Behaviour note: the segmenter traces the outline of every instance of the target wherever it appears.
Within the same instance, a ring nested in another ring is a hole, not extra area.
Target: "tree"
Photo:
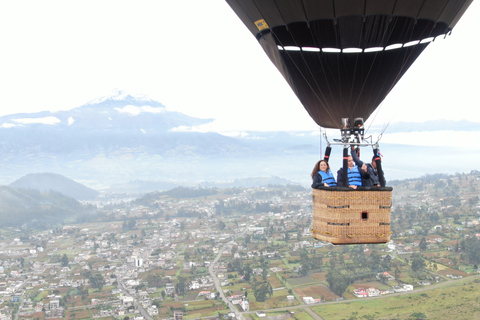
[[[260,302],[264,302],[266,299],[267,295],[269,295],[271,297],[273,293],[273,290],[271,286],[268,282],[266,282],[254,288],[254,295],[257,301]]]
[[[480,239],[479,239],[475,237],[469,237],[462,242],[462,248],[464,248],[464,253],[466,260],[467,260],[471,263],[475,263],[476,264],[480,263]]]
[[[423,236],[419,244],[419,246],[420,250],[423,251],[427,250],[427,244],[425,236],[424,238]]]
[[[414,255],[414,257],[412,259],[412,264],[411,264],[413,272],[419,272],[423,271],[426,266],[424,259],[419,255]]]
[[[179,275],[177,285],[175,289],[177,294],[180,295],[184,295],[186,291],[187,288],[186,279],[180,276]]]
[[[220,220],[218,224],[220,230],[224,230],[226,226],[225,222],[221,220]]]
[[[162,280],[160,275],[158,274],[149,273],[146,280],[149,287],[157,287],[161,286],[162,282],[160,281]]]
[[[251,237],[248,233],[246,236],[245,234],[245,241],[244,239],[245,244],[249,244],[251,241]]]
[[[25,260],[23,257],[20,257],[19,260],[21,268],[24,268]]]
[[[250,266],[250,264],[247,264],[243,271],[244,275],[244,280],[246,281],[250,281],[251,276],[252,272],[252,270]]]
[[[262,277],[265,282],[267,280],[268,272],[266,267],[263,267],[262,273]]]
[[[103,287],[104,283],[104,281],[103,277],[100,273],[96,273],[96,274],[92,276],[89,280],[90,280],[91,287],[99,289],[99,291],[101,291]]]
[[[395,267],[395,271],[394,275],[396,280],[399,280],[401,275],[401,272],[397,264]]]
[[[341,274],[339,271],[332,269],[327,273],[326,279],[333,292],[340,296],[342,296],[346,289],[350,283],[350,278],[346,275]]]
[[[68,256],[65,254],[64,253],[61,259],[61,265],[64,267],[68,266],[69,262]]]
[[[391,261],[392,259],[390,255],[386,255],[383,259],[381,264],[384,269],[390,269],[391,267]]]

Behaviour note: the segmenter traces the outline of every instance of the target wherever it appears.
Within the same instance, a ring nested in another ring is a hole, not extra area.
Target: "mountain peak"
[[[102,103],[106,101],[154,101],[147,96],[148,95],[140,94],[131,94],[126,92],[126,91],[118,89],[114,89],[110,94],[93,100],[87,103],[86,105],[93,105]]]

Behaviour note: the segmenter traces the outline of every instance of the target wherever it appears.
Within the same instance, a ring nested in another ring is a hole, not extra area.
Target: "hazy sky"
[[[317,128],[282,77],[267,57],[252,35],[223,0],[149,0],[127,1],[117,0],[51,1],[50,0],[0,1],[0,116],[14,113],[63,110],[75,108],[118,89],[137,94],[144,94],[162,103],[170,110],[179,111],[191,116],[217,119],[212,127],[217,130],[301,130]],[[480,66],[478,55],[478,39],[480,8],[479,1],[475,1],[454,29],[451,36],[431,44],[383,103],[374,122],[383,123],[390,121],[424,121],[430,119],[444,119],[480,121],[480,110],[478,98]]]

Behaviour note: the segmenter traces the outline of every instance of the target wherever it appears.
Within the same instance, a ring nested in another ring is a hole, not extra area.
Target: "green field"
[[[376,299],[372,298],[350,302],[327,304],[311,308],[325,320],[348,319],[417,319],[410,316],[416,313],[423,313],[427,319],[447,319],[464,320],[480,319],[480,283],[477,278],[476,280],[470,279],[459,280],[443,287],[416,293],[386,297]]]

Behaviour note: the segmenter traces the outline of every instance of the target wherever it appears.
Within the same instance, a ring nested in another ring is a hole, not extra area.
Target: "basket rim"
[[[379,191],[382,192],[388,192],[393,191],[393,187],[358,187],[355,189],[348,187],[329,187],[321,186],[317,188],[312,188],[312,190],[332,191],[337,191],[356,192],[360,191],[375,192]]]

